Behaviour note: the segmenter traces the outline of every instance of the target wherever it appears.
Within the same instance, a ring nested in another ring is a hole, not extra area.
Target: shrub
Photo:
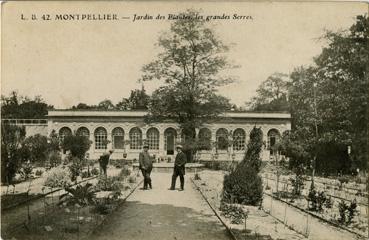
[[[98,191],[121,191],[119,190],[123,189],[123,185],[119,180],[117,177],[106,177],[108,178],[103,178],[99,179],[98,183],[96,184],[95,189]]]
[[[331,209],[333,206],[333,201],[331,196],[327,197],[325,204],[325,207]]]
[[[59,204],[71,205],[78,204],[82,206],[90,205],[95,203],[95,193],[93,187],[92,189],[92,184],[88,183],[84,185],[79,185],[75,187],[77,188],[72,188],[66,187],[65,189],[66,193],[60,196],[60,200]]]
[[[293,188],[292,191],[292,195],[296,197],[301,196],[301,193],[304,187],[304,179],[302,175],[297,174],[296,173],[295,178],[291,178],[289,179]]]
[[[308,205],[308,209],[312,211],[315,211],[320,212],[323,210],[323,206],[327,199],[325,192],[323,191],[320,192],[316,191],[314,185],[312,184],[308,195],[307,197]]]
[[[39,134],[35,134],[37,135],[30,136],[25,139],[23,143],[23,146],[29,150],[29,158],[33,163],[38,162],[39,162],[43,163],[46,159],[47,147],[48,149],[47,142],[47,137]]]
[[[197,173],[195,173],[194,178],[194,180],[201,180],[201,178],[199,174]]]
[[[292,194],[294,197],[298,197],[301,196],[301,193],[304,187],[304,182],[305,180],[303,176],[304,172],[304,168],[302,164],[299,165],[293,168],[293,172],[295,173],[295,177],[294,178],[290,178],[289,181],[290,181],[293,188],[292,190]]]
[[[260,204],[262,200],[263,190],[261,177],[257,173],[255,169],[251,167],[244,163],[240,163],[236,169],[236,170],[224,176],[223,188],[222,201],[229,203],[239,203],[256,206]]]
[[[91,143],[88,138],[84,136],[72,135],[68,135],[66,136],[65,136],[61,145],[64,150],[70,151],[71,155],[80,159],[84,159],[85,155],[85,153],[89,150]]]
[[[39,169],[37,171],[36,169],[35,175],[37,176],[41,176],[43,173],[43,171]]]
[[[86,178],[90,177],[90,175],[87,171],[83,171],[81,175],[82,178]]]
[[[28,162],[22,164],[22,166],[20,170],[19,169],[19,174],[21,175],[24,180],[30,179],[32,176],[33,168],[32,164],[28,161]]]
[[[251,130],[250,135],[250,139],[248,144],[247,145],[247,150],[243,161],[249,162],[248,163],[248,165],[253,168],[258,172],[260,171],[261,162],[260,153],[262,149],[263,144],[262,137],[263,137],[261,129],[255,127]]]
[[[242,207],[238,205],[232,204],[227,204],[223,202],[222,202],[220,206],[220,210],[222,211],[222,215],[230,219],[232,224],[240,224],[244,222],[244,219],[248,217],[248,212],[243,211]]]
[[[47,161],[48,161],[51,167],[55,167],[59,165],[62,161],[60,152],[55,150],[54,150],[50,152],[47,157]]]
[[[80,174],[82,170],[82,161],[77,157],[71,157],[71,162],[68,166],[71,174],[71,180],[74,181],[75,181]]]
[[[356,199],[355,199],[349,204],[351,205],[346,204],[344,200],[341,200],[338,207],[339,207],[339,212],[340,216],[339,223],[347,225],[351,224],[354,217],[357,211],[356,209],[357,207]]]
[[[70,175],[69,169],[61,167],[55,167],[57,168],[52,168],[50,171],[46,172],[46,179],[43,185],[52,188],[56,188],[60,187],[64,188],[69,185],[71,184]]]
[[[99,170],[97,168],[93,168],[91,171],[91,174],[94,175],[98,175],[99,174]]]
[[[9,124],[5,124],[1,120],[1,175],[0,173],[2,183],[12,183],[12,181],[19,169],[21,162],[25,159],[22,155],[22,149],[26,149],[24,147],[20,147],[25,137],[26,133],[25,127],[23,125],[22,127],[14,125]]]
[[[235,170],[224,176],[223,186],[222,201],[229,203],[233,203],[235,202],[244,204],[257,206],[262,202],[263,190],[262,182],[261,178],[258,174],[261,164],[260,153],[262,145],[262,133],[260,128],[254,127],[250,134],[250,138],[244,160],[236,166]]]

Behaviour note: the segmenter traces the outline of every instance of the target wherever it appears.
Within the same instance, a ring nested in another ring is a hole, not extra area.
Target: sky
[[[207,22],[222,41],[232,49],[226,54],[229,61],[241,67],[224,72],[237,78],[237,82],[220,88],[219,93],[229,98],[231,102],[241,106],[253,96],[258,86],[274,72],[291,73],[295,67],[313,65],[313,58],[319,54],[326,43],[321,37],[325,30],[339,31],[349,28],[355,21],[355,15],[367,13],[368,9],[364,3],[336,2],[299,2],[265,2],[261,3],[251,2],[129,2],[8,2],[3,5],[2,13],[1,66],[1,93],[6,96],[15,89],[21,95],[32,97],[39,95],[49,104],[61,109],[70,107],[79,103],[96,104],[105,99],[110,99],[115,104],[125,97],[129,96],[131,90],[142,87],[138,80],[142,74],[142,67],[154,60],[161,49],[157,45],[158,37],[169,30],[171,20],[149,20],[133,21],[134,14],[143,16],[147,13],[155,18],[158,14],[165,16],[182,12],[189,8],[201,10],[203,16],[228,14],[232,18],[233,14],[251,16],[253,20],[216,20]],[[56,20],[55,16],[60,14],[116,14],[120,20],[88,20]],[[149,94],[162,83],[153,81],[144,83],[145,88]],[[50,16],[50,20],[42,20],[41,15]],[[30,20],[32,14],[36,14],[37,20]]]

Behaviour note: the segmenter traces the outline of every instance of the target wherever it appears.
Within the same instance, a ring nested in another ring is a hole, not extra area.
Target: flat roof
[[[48,118],[59,117],[143,117],[149,112],[145,111],[92,111],[88,110],[84,111],[78,110],[49,110],[47,116]],[[227,112],[220,116],[232,118],[253,118],[286,119],[291,119],[291,113],[267,112]]]

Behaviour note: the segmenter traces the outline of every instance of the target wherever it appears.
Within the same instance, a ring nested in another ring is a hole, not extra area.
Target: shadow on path
[[[192,208],[175,206],[167,204],[151,204],[135,202],[128,202],[121,207],[114,213],[109,218],[104,224],[94,231],[93,236],[89,239],[133,239],[163,239],[179,239],[230,239],[224,227],[211,212],[205,211],[196,211]]]

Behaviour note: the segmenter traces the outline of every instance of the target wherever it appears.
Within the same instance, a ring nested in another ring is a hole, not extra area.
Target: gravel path
[[[222,239],[230,239],[224,227],[216,217],[197,191],[193,187],[188,175],[186,176],[185,191],[173,191],[167,190],[170,184],[171,174],[167,173],[153,173],[152,178],[154,190],[144,190],[137,189],[129,199],[108,218],[106,222],[93,233],[89,240],[104,239],[118,240],[123,239],[142,239],[146,240],[151,239],[159,239],[164,240],[169,239],[173,240],[190,239],[209,239],[213,240]],[[178,178],[177,188],[179,183]]]

